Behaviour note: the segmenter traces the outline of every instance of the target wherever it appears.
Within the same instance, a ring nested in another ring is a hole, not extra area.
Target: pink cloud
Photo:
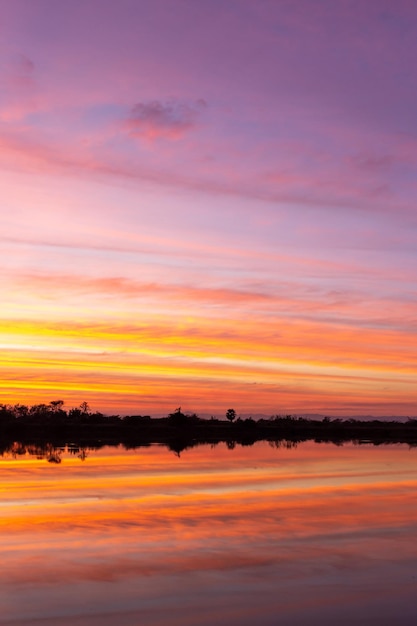
[[[143,137],[150,140],[161,138],[174,140],[179,139],[196,125],[198,117],[207,106],[205,101],[201,99],[191,103],[179,102],[173,101],[163,102],[156,100],[149,102],[141,102],[137,104],[132,108],[127,124],[128,129],[133,136]]]
[[[14,55],[14,56],[6,67],[6,75],[8,84],[13,87],[29,87],[33,86],[33,80],[35,69],[35,65],[29,57],[21,53]]]
[[[332,161],[330,151],[321,164],[319,159],[313,168],[302,165],[307,153],[302,149],[289,163],[285,161],[285,151],[275,156],[275,165],[266,166],[261,162],[253,161],[252,167],[248,170],[246,162],[239,163],[240,155],[235,158],[222,147],[224,140],[219,138],[216,149],[211,139],[211,148],[222,151],[221,161],[204,161],[194,150],[201,149],[187,143],[186,151],[182,152],[177,141],[175,151],[166,146],[148,154],[134,154],[129,159],[121,152],[115,152],[108,148],[117,135],[92,136],[86,144],[68,137],[59,143],[42,137],[36,130],[21,123],[12,128],[5,126],[0,130],[1,159],[4,167],[98,179],[126,179],[137,184],[147,181],[163,187],[176,187],[192,191],[258,199],[271,203],[286,203],[329,207],[340,206],[387,212],[394,210],[409,213],[414,210],[414,200],[410,196],[410,180],[401,188],[390,175],[394,163],[402,164],[394,155],[360,155]],[[150,141],[163,138],[173,140],[181,138],[195,124],[185,119],[171,119],[162,112],[156,115],[129,121],[128,126],[134,135]],[[408,144],[408,159],[411,165],[416,158],[417,148]],[[183,160],[190,164],[184,169]]]
[[[0,64],[0,85],[2,89],[2,99],[0,105],[0,122],[11,124],[20,123],[27,115],[36,110],[38,103],[38,86],[35,77],[35,64],[29,57],[22,53],[17,53],[12,55],[2,64]]]

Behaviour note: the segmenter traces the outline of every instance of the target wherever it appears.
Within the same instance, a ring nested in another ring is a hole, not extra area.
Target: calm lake
[[[93,626],[237,625],[241,626],[362,625],[416,625],[417,617],[417,449],[404,445],[362,446],[304,443],[290,449],[260,442],[249,447],[201,446],[182,452],[180,457],[160,445],[126,451],[120,447],[104,447],[96,451],[62,451],[60,464],[27,453],[0,456],[0,510],[2,566],[0,572],[0,623],[16,626],[34,624]]]

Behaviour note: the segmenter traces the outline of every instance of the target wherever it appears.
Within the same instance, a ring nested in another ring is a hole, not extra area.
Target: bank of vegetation
[[[107,415],[92,411],[85,401],[77,407],[66,410],[63,401],[57,400],[49,403],[29,406],[22,404],[8,405],[0,404],[0,444],[3,451],[18,441],[23,445],[30,444],[42,445],[49,443],[59,446],[72,442],[76,446],[91,446],[108,444],[132,447],[156,443],[165,444],[176,452],[192,446],[207,443],[215,444],[223,442],[232,448],[237,444],[250,445],[262,439],[278,446],[283,442],[290,445],[305,441],[328,442],[341,445],[345,442],[381,444],[388,443],[406,443],[412,446],[417,445],[417,419],[409,419],[405,422],[392,420],[368,420],[324,418],[313,419],[291,415],[276,415],[265,419],[239,418],[233,408],[227,410],[224,419],[203,419],[194,414],[186,414],[179,408],[162,418],[153,418],[147,415]]]

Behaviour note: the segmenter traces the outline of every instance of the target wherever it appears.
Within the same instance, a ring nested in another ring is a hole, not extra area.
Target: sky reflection
[[[13,626],[57,622],[92,626],[96,624],[263,624],[299,625],[310,623],[414,624],[417,617],[415,605],[417,550],[416,450],[400,446],[363,447],[304,444],[295,449],[273,449],[263,442],[249,448],[201,447],[184,452],[180,459],[161,447],[131,451],[103,448],[84,462],[66,455],[62,464],[54,467],[42,460],[1,459],[0,529],[3,561],[0,576],[1,623]]]

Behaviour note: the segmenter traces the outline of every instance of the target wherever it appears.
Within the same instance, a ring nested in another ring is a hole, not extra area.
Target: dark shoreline
[[[339,445],[350,442],[357,445],[366,444],[407,444],[411,447],[417,446],[417,420],[411,419],[406,422],[374,420],[370,421],[333,419],[325,418],[321,420],[292,416],[276,416],[269,419],[236,419],[231,421],[216,419],[202,419],[195,415],[186,415],[179,409],[165,418],[152,418],[148,416],[109,416],[77,410],[68,413],[62,410],[41,412],[18,416],[12,407],[7,410],[0,410],[0,454],[10,451],[17,442],[23,447],[34,446],[40,449],[50,446],[59,450],[69,445],[81,449],[86,448],[93,449],[108,445],[122,445],[128,449],[156,444],[164,445],[177,454],[186,449],[199,445],[224,443],[232,449],[235,445],[249,446],[258,441],[267,441],[278,447],[282,445],[290,447],[306,441]]]

